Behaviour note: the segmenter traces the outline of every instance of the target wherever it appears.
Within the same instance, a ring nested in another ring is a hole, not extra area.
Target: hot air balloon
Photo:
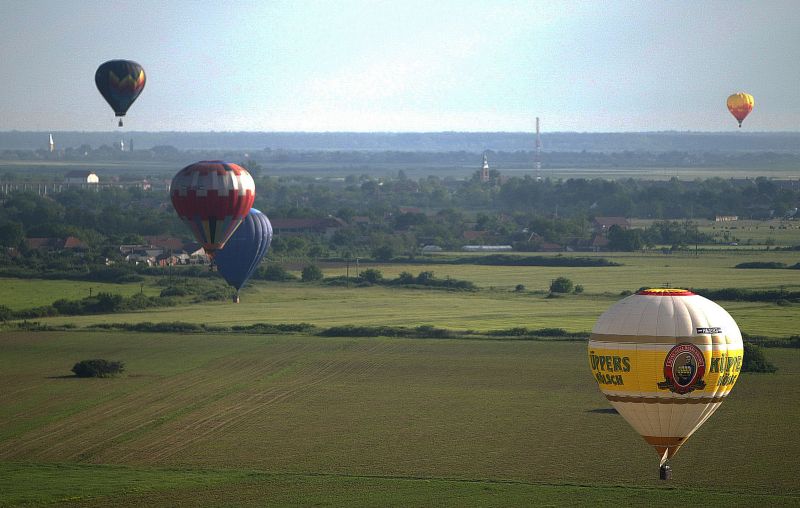
[[[714,413],[731,390],[739,375],[743,359],[743,345],[740,331],[732,317],[719,305],[688,290],[676,289],[646,289],[621,300],[600,316],[592,331],[588,347],[590,367],[601,391],[619,413],[660,455],[660,475],[662,479],[670,479],[671,469],[666,463],[698,428]]]
[[[218,250],[222,248],[247,215],[255,199],[255,187],[253,179],[247,170],[236,164],[219,161],[202,161],[190,165],[179,171],[172,180],[170,191],[172,203],[180,218],[189,226],[197,240],[212,260]]]
[[[98,89],[104,98],[113,109],[117,117],[120,117],[119,126],[123,126],[122,118],[144,88],[146,80],[144,69],[138,63],[127,60],[112,60],[99,65],[95,75],[95,82]]]
[[[272,239],[272,229],[271,224],[266,215],[256,209],[251,208],[241,225],[236,230],[222,249],[216,253],[215,262],[219,272],[228,283],[236,289],[236,293],[233,299],[234,303],[239,303],[239,292],[252,275],[267,252]]]
[[[740,128],[744,120],[752,110],[754,106],[754,100],[752,95],[742,92],[740,92],[729,96],[727,100],[727,106],[731,114],[737,119]]]

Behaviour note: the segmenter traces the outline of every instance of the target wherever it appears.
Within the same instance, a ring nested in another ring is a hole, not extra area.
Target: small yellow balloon
[[[727,106],[732,115],[737,119],[740,128],[744,120],[752,110],[754,106],[754,100],[752,95],[742,92],[740,92],[729,96],[727,100]]]

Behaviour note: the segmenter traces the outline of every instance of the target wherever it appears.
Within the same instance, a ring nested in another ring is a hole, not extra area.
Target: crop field
[[[347,325],[394,326],[416,326],[427,325],[461,331],[465,330],[486,331],[513,327],[542,328],[561,328],[573,332],[588,332],[601,314],[618,300],[620,296],[570,295],[558,298],[548,298],[543,294],[528,294],[505,291],[452,292],[431,290],[389,289],[381,287],[357,288],[332,288],[311,284],[258,282],[244,290],[240,304],[233,304],[227,301],[158,308],[145,311],[110,314],[37,318],[39,322],[50,325],[73,325],[79,327],[108,323],[172,322],[176,321],[223,326],[244,325],[259,323],[283,324],[288,323],[308,323],[323,327]],[[721,302],[745,332],[757,335],[784,337],[798,334],[798,306],[779,306],[771,302]]]
[[[433,271],[436,277],[473,281],[479,291],[451,291],[382,287],[335,287],[314,283],[252,282],[243,289],[241,303],[237,305],[224,301],[150,309],[145,312],[42,318],[36,320],[51,325],[71,324],[79,327],[102,323],[126,323],[179,321],[227,326],[258,323],[309,323],[324,327],[343,325],[404,326],[428,325],[456,330],[488,331],[513,327],[542,328],[561,328],[575,332],[588,332],[599,315],[619,299],[621,291],[668,284],[673,287],[773,289],[800,290],[800,270],[734,269],[736,264],[748,261],[778,261],[790,265],[800,261],[800,256],[793,252],[758,251],[753,253],[712,253],[669,255],[616,254],[608,257],[624,266],[591,268],[557,267],[523,267],[429,264],[359,264],[359,269],[377,268],[390,280],[405,271],[415,274],[425,270]],[[139,284],[118,285],[60,281],[39,281],[6,279],[0,286],[0,304],[16,309],[32,307],[39,297],[41,305],[59,298],[78,298],[88,295],[88,287],[121,294],[133,294],[141,289]],[[779,306],[772,302],[720,302],[738,322],[742,330],[750,334],[783,337],[799,334],[797,306]],[[563,275],[584,287],[584,294],[547,299],[546,291],[551,280]],[[347,269],[342,264],[322,267],[326,276],[344,275]],[[151,280],[144,285],[145,294],[158,294],[160,289]],[[526,291],[514,291],[517,284],[522,284]],[[356,267],[351,264],[350,275],[355,276]]]
[[[618,267],[584,267],[498,266],[432,264],[371,264],[359,263],[359,269],[375,268],[381,271],[385,278],[394,278],[403,271],[416,275],[422,271],[432,271],[436,277],[469,280],[480,287],[513,290],[518,283],[532,291],[547,291],[552,280],[560,276],[568,277],[576,284],[583,284],[585,292],[596,294],[617,294],[624,290],[634,291],[644,286],[660,286],[666,284],[677,287],[711,288],[737,287],[753,289],[787,287],[800,288],[800,270],[773,270],[733,269],[737,264],[755,261],[774,261],[791,265],[800,262],[800,252],[768,251],[757,251],[717,252],[701,251],[698,255],[688,252],[677,254],[602,253],[598,254],[584,253],[569,254],[578,257],[602,257],[623,265]],[[334,268],[322,267],[325,276],[345,275],[347,268],[337,264]],[[356,268],[351,262],[350,275],[355,276]]]
[[[317,283],[255,281],[242,292],[242,303],[211,302],[125,313],[39,318],[42,324],[76,326],[72,331],[1,331],[0,342],[0,506],[37,505],[91,506],[306,505],[361,506],[595,506],[601,502],[645,506],[665,503],[720,506],[800,506],[797,462],[800,443],[793,430],[800,413],[800,356],[797,349],[767,348],[766,355],[780,369],[774,374],[744,374],[720,410],[691,439],[673,461],[674,477],[669,484],[657,481],[657,457],[600,394],[587,368],[583,341],[486,340],[474,337],[447,339],[331,338],[301,335],[138,333],[84,329],[100,323],[185,322],[224,325],[307,322],[317,325],[432,326],[458,331],[483,331],[521,327],[588,332],[599,315],[620,298],[620,291],[665,284],[707,288],[800,289],[800,270],[733,269],[736,264],[749,261],[799,262],[796,252],[758,251],[671,255],[603,254],[624,266],[595,268],[514,267],[434,264],[359,264],[359,269],[377,268],[389,279],[404,271],[473,281],[478,291],[333,286]],[[157,294],[160,289],[151,277],[141,286],[65,281],[2,279],[0,304],[19,309],[88,296],[88,289],[123,294]],[[796,304],[780,306],[772,302],[720,302],[747,333],[777,337],[797,335],[799,315]],[[69,371],[74,363],[91,357],[125,361],[126,373],[110,379],[77,379]],[[560,275],[584,286],[584,294],[548,298],[544,290]],[[325,276],[344,275],[344,265],[322,265]]]
[[[125,284],[64,280],[40,280],[5,278],[0,278],[0,305],[4,305],[13,310],[20,310],[52,304],[55,300],[64,299],[74,300],[83,298],[92,294],[96,295],[101,292],[131,296],[141,292],[148,296],[158,296],[162,288],[147,284],[133,283]]]
[[[78,331],[62,332],[4,332],[0,338],[0,505],[59,504],[78,506],[120,506],[224,504],[230,506],[296,505],[425,506],[595,505],[601,501],[643,506],[666,502],[728,506],[798,506],[797,458],[800,443],[792,429],[800,414],[800,357],[795,349],[767,349],[768,358],[780,368],[776,374],[744,374],[722,407],[673,459],[674,478],[668,485],[657,480],[657,455],[611,410],[588,373],[583,342],[405,339],[100,332]],[[72,363],[88,356],[124,360],[127,373],[115,378],[82,380],[68,376]]]

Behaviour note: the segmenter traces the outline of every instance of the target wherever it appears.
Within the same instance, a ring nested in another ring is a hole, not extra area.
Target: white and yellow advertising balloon
[[[618,412],[659,453],[662,479],[669,468],[666,463],[698,428],[713,414],[730,392],[740,373],[743,359],[743,345],[740,331],[734,320],[722,307],[703,297],[683,289],[646,289],[621,300],[600,316],[592,331],[588,348],[590,369],[602,392]]]

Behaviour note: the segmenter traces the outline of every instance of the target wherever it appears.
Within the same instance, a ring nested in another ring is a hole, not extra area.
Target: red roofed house
[[[631,225],[628,219],[624,217],[595,217],[592,223],[594,230],[598,232],[606,232],[613,226],[617,226],[623,229],[629,229]]]
[[[340,219],[332,217],[327,218],[305,219],[288,218],[284,219],[277,218],[270,220],[275,235],[288,234],[302,234],[307,233],[322,234],[327,237],[332,236],[337,230],[346,226],[346,223]]]

